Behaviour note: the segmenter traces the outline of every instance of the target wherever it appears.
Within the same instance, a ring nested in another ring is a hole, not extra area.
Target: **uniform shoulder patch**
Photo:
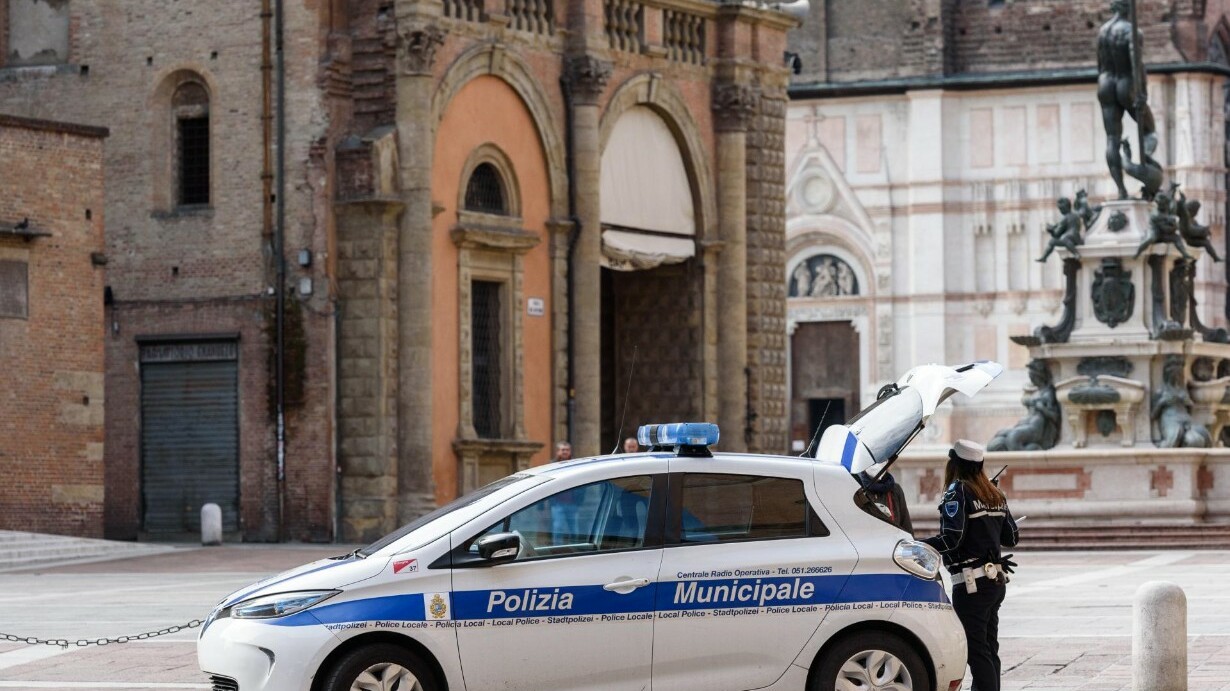
[[[950,519],[956,516],[960,508],[960,502],[953,500],[955,501],[949,501],[944,504],[944,512]]]

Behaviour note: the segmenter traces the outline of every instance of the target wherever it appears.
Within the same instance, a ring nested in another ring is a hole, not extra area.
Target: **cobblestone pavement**
[[[1004,668],[1003,691],[1052,689],[1059,691],[1130,691],[1132,600],[1136,587],[1148,580],[1169,580],[1184,587],[1189,601],[1189,691],[1230,691],[1230,594],[1222,585],[1230,581],[1230,552],[1154,551],[1146,552],[1064,553],[1018,553],[1021,566],[1001,614],[1001,652]],[[236,546],[206,549],[187,549],[155,556],[0,575],[0,632],[71,640],[133,634],[202,618],[222,596],[267,574],[350,549],[342,546]],[[207,689],[195,659],[195,630],[156,639],[98,648],[68,649],[0,642],[0,689]]]

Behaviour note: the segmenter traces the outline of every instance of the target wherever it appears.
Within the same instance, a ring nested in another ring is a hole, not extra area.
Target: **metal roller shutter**
[[[237,361],[144,363],[141,368],[142,394],[142,474],[143,530],[152,535],[200,533],[200,507],[211,502],[221,506],[224,532],[238,531],[238,430]]]

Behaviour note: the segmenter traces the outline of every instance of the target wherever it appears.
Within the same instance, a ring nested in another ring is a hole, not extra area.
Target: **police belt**
[[[963,568],[959,572],[963,579],[967,593],[972,594],[977,592],[977,579],[985,577],[992,581],[999,583],[1006,583],[1008,579],[1007,574],[1002,567],[993,562],[988,562],[981,566],[974,568]]]

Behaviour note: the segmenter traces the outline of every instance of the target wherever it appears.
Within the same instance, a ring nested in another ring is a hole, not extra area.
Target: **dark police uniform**
[[[999,548],[1016,546],[1018,539],[1018,530],[1005,501],[996,506],[985,506],[962,482],[955,482],[947,488],[940,504],[941,527],[939,535],[923,540],[939,551],[949,572],[953,575],[953,605],[966,633],[968,649],[968,662],[973,679],[973,691],[1000,691],[1000,661],[998,653],[998,610],[1005,597],[1007,577],[1003,572],[1004,559]],[[986,564],[993,564],[994,576],[988,578]],[[972,583],[975,590],[971,593],[966,583]]]

